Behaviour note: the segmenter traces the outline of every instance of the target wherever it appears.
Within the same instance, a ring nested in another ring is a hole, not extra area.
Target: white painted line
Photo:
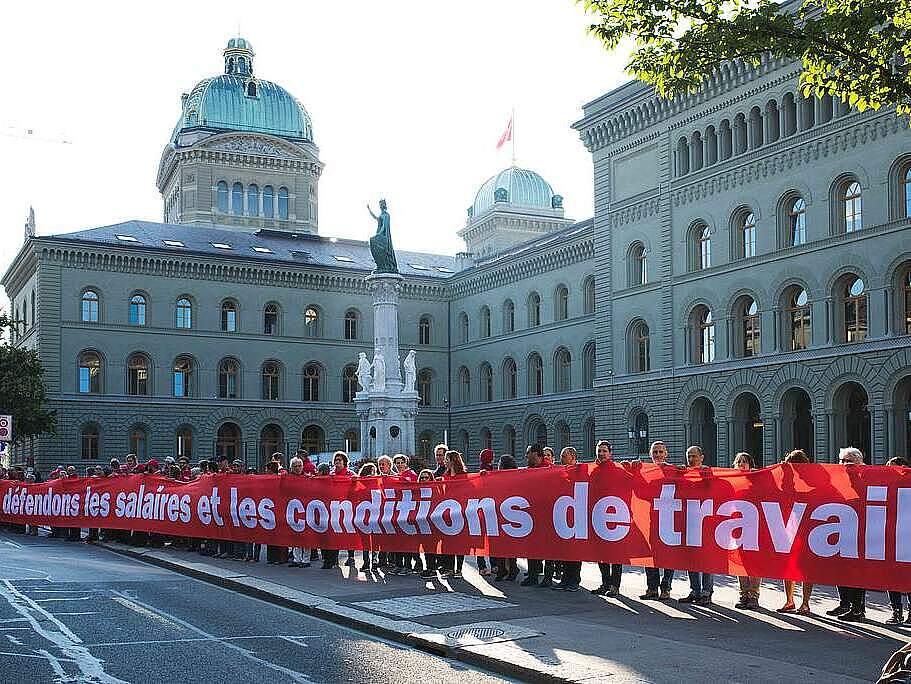
[[[88,600],[93,597],[85,596],[81,596],[79,597],[62,597],[56,598],[34,599],[38,603],[48,602],[71,601],[79,601]]]
[[[16,657],[25,658],[29,658],[42,660],[46,659],[44,655],[37,655],[24,653],[12,652],[4,652],[0,651],[0,656]],[[42,651],[36,651],[39,653],[45,653]],[[61,671],[61,674],[65,675],[66,674]]]
[[[321,635],[307,635],[297,636],[275,635],[254,635],[250,636],[218,637],[203,637],[136,641],[114,642],[100,642],[87,645],[93,647],[114,647],[140,645],[148,645],[181,643],[204,642],[219,642],[239,640],[274,639],[282,639],[303,646],[307,645],[294,640],[302,639],[318,639],[324,637]]]
[[[0,631],[31,631],[31,627],[0,627]]]
[[[37,651],[40,654],[46,659],[57,676],[57,682],[63,682],[68,680],[69,678],[60,664],[60,660],[45,650],[42,649]]]
[[[15,645],[20,646],[24,645],[23,644],[20,640],[11,635],[7,634],[8,635],[5,635],[8,640]]]
[[[84,679],[99,684],[129,684],[105,672],[103,662],[94,657],[82,644],[82,640],[63,623],[33,600],[20,592],[6,579],[0,582],[0,595],[19,613],[30,623],[34,632],[62,650],[65,655],[73,659]],[[63,672],[56,659],[48,654],[46,658],[54,669]]]
[[[169,620],[153,610],[149,610],[128,598],[121,596],[113,596],[112,600],[137,613],[152,620],[165,624],[177,630],[182,630],[183,627]]]
[[[157,613],[172,622],[177,623],[207,639],[220,642],[222,646],[238,653],[248,659],[265,667],[284,674],[292,680],[304,684],[312,684],[312,680],[302,673],[259,658],[252,653],[241,647],[208,633],[196,626],[164,611],[127,596],[118,591],[112,589],[112,593],[130,601],[150,611]]]
[[[70,616],[91,615],[95,615],[100,614],[100,611],[88,611],[84,612],[58,612],[53,615],[60,616]]]

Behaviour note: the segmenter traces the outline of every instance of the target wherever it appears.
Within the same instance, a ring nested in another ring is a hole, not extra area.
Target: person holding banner
[[[562,574],[561,581],[552,587],[552,589],[573,592],[578,592],[580,588],[582,563],[579,561],[562,561]],[[575,447],[567,446],[562,449],[560,456],[562,465],[567,468],[575,467],[579,458]],[[599,567],[603,564],[599,563]]]
[[[759,594],[761,586],[762,578],[755,577],[739,576],[740,601],[735,606],[735,608],[745,610],[757,610],[760,608],[759,603]],[[739,470],[750,471],[755,469],[755,465],[752,457],[748,452],[740,452],[735,455],[732,463],[732,467]]]
[[[609,597],[615,597],[619,596],[623,568],[622,564],[604,563],[598,563],[599,569],[601,573],[602,581],[601,586],[591,592],[595,595],[605,595]],[[596,459],[595,463],[599,465],[612,462],[612,444],[606,440],[600,440],[596,446]]]
[[[539,559],[527,559],[528,566],[527,577],[519,585],[524,587],[539,586],[539,577],[544,571],[544,561]],[[544,458],[543,448],[539,444],[535,443],[528,446],[526,450],[526,461],[528,469],[547,467]]]
[[[853,622],[861,622],[865,620],[865,598],[866,590],[861,588],[837,586],[840,602],[837,607],[826,612],[826,615],[833,616],[842,621]],[[865,465],[862,452],[854,447],[846,447],[839,450],[839,463],[848,467],[854,466],[859,467]]]
[[[903,623],[903,599],[907,598],[909,605],[909,612],[904,624],[911,624],[911,593],[905,594],[904,593],[890,590],[888,594],[893,613],[892,617],[886,620],[884,624],[899,625]],[[902,457],[893,457],[886,462],[886,466],[898,466],[909,467],[909,461]]]
[[[664,569],[647,567],[645,570],[647,586],[646,593],[639,596],[640,600],[648,600],[652,599],[665,600],[670,600],[670,592],[675,572],[675,569]],[[650,458],[655,465],[664,466],[668,456],[667,445],[662,441],[658,440],[653,442],[650,447]]]
[[[296,546],[291,549],[292,559],[288,567],[303,568],[310,567],[310,551],[301,547]],[[289,461],[290,472],[289,476],[294,477],[305,477],[304,470],[304,462],[302,458],[295,456]]]
[[[784,605],[775,611],[781,613],[795,612],[794,596],[796,583],[795,581],[785,579],[784,585],[786,600]],[[801,582],[801,595],[802,599],[800,608],[795,609],[797,613],[803,615],[812,615],[809,603],[813,588],[813,583]],[[783,463],[793,464],[798,463],[811,463],[811,461],[805,452],[800,449],[796,449],[789,452],[784,458]]]
[[[710,605],[712,600],[714,577],[711,573],[688,571],[691,590],[689,595],[678,600],[679,603],[692,603],[696,605]],[[687,467],[691,469],[703,469],[704,454],[700,446],[694,445],[688,448],[686,452]]]
[[[493,558],[493,563],[497,568],[497,573],[494,579],[498,582],[505,581],[513,581],[518,577],[519,571],[516,558]],[[501,456],[498,463],[497,469],[501,471],[517,469],[517,465],[514,458],[510,455],[506,454]]]

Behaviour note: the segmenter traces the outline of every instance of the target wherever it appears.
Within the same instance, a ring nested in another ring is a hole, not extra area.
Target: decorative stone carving
[[[416,353],[413,349],[408,352],[402,365],[404,373],[404,382],[403,391],[411,392],[415,391],[416,377],[416,368],[415,357]]]
[[[287,158],[295,158],[295,155],[290,154],[287,150],[269,142],[254,138],[237,136],[228,138],[220,141],[212,145],[211,149],[229,152],[233,152]]]
[[[358,364],[356,374],[358,382],[362,390],[367,391],[371,390],[371,363],[367,360],[366,353],[362,352],[359,355]]]
[[[372,388],[377,391],[385,391],[386,387],[386,371],[385,360],[382,354],[378,351],[376,351],[374,357],[372,366],[373,370],[373,381]]]

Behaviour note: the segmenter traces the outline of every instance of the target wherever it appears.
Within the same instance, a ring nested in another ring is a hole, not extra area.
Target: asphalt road
[[[24,684],[51,682],[91,682],[101,684],[168,682],[246,683],[307,682],[458,682],[462,684],[509,681],[460,663],[395,644],[93,547],[41,537],[35,538],[0,531],[0,681]]]

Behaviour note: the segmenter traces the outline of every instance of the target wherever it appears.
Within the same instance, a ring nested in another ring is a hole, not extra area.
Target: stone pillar
[[[412,457],[415,453],[415,428],[414,423],[418,410],[418,393],[412,388],[404,388],[403,384],[398,335],[398,299],[404,280],[400,274],[374,273],[365,279],[374,296],[374,354],[381,354],[385,362],[385,386],[382,390],[371,387],[357,392],[355,399],[356,410],[360,421],[362,440],[361,452],[364,458],[375,458],[384,454],[391,455],[402,453]]]

